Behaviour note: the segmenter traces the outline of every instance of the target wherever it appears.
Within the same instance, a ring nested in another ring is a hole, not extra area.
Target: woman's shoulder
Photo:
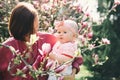
[[[47,37],[45,36],[50,37],[56,37],[52,34],[47,32],[38,32],[37,35],[41,37]]]
[[[9,38],[3,42],[4,45],[8,45],[15,44],[15,40],[16,41],[13,37],[11,37]]]
[[[56,42],[56,38],[53,34],[45,32],[38,32],[37,35],[41,38],[39,39],[48,40],[55,40]]]
[[[57,41],[56,37],[52,34],[45,32],[38,32],[37,34],[40,38],[39,42],[42,43],[49,43],[53,46],[56,42]]]

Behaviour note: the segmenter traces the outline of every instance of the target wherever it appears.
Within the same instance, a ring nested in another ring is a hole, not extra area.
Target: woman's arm
[[[12,59],[12,54],[8,48],[2,46],[0,49],[0,72],[2,72],[6,71],[10,60]]]

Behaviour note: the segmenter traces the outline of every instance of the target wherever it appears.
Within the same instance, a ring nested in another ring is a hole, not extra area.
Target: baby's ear
[[[73,40],[76,40],[76,36],[77,35],[73,34]]]
[[[77,34],[73,34],[73,37],[76,38],[79,36]]]

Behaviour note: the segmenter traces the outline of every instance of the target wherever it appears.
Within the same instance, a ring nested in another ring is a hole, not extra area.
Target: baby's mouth
[[[60,39],[63,39],[61,36]]]

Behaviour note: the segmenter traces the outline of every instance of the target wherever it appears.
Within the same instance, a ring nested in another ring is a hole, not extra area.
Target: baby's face
[[[57,28],[56,36],[59,42],[60,41],[61,43],[72,42],[74,39],[74,35],[72,31],[67,27],[63,26],[62,27],[60,26],[61,27]]]

